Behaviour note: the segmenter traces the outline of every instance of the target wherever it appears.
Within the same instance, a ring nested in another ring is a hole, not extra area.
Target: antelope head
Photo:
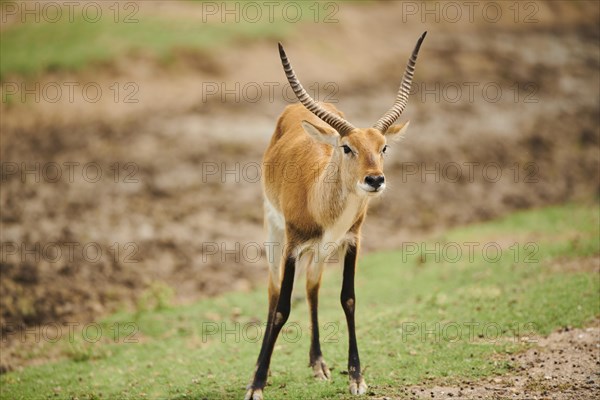
[[[286,76],[298,100],[310,111],[323,121],[329,125],[329,127],[314,124],[304,120],[302,124],[304,130],[319,142],[326,143],[333,147],[332,162],[337,163],[340,170],[341,180],[349,192],[367,196],[374,196],[382,193],[386,186],[383,170],[383,160],[388,147],[387,140],[401,135],[407,130],[409,122],[393,125],[405,108],[407,103],[419,50],[427,32],[424,32],[418,40],[406,67],[394,104],[371,128],[357,128],[341,117],[325,109],[309,96],[296,76],[281,43],[279,43],[279,53]]]

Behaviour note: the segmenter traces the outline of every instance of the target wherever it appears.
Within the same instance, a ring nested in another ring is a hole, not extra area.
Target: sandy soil
[[[86,322],[123,306],[135,308],[141,295],[159,298],[173,290],[172,302],[184,302],[232,290],[248,290],[266,280],[265,252],[252,253],[263,242],[261,187],[254,174],[279,113],[287,103],[280,90],[253,103],[240,92],[240,102],[220,94],[207,96],[206,83],[227,87],[284,82],[274,40],[240,43],[199,56],[182,51],[168,67],[146,55],[135,54],[77,75],[56,71],[40,78],[40,82],[96,82],[107,89],[113,82],[138,84],[137,103],[126,103],[105,95],[98,103],[66,101],[0,105],[2,188],[0,192],[3,255],[0,265],[0,324],[2,331],[56,321]],[[400,25],[401,3],[381,2],[367,6],[350,3],[339,8],[339,23],[298,25],[284,43],[305,86],[315,82],[321,91],[318,99],[333,101],[355,125],[369,126],[391,105],[407,57],[418,35],[426,28],[429,32],[418,63],[415,90],[404,117],[411,120],[411,128],[405,139],[393,147],[385,168],[390,190],[370,208],[363,243],[367,251],[398,247],[400,243],[454,226],[499,217],[515,210],[575,200],[584,201],[596,198],[599,192],[598,109],[600,19],[597,4],[539,3],[538,23],[528,25],[505,20],[493,25],[485,22],[424,24],[415,17]],[[167,2],[157,9],[150,7],[143,12],[187,12],[189,5]],[[493,102],[480,88],[489,85],[501,88],[502,96]],[[55,165],[59,165],[62,176],[55,180]],[[451,90],[461,87],[459,97]],[[470,97],[468,87],[477,87]],[[98,168],[103,175],[96,181]]]
[[[586,400],[596,398],[600,392],[600,321],[595,321],[592,327],[581,329],[566,328],[538,341],[537,346],[523,353],[510,357],[510,361],[514,367],[514,372],[508,375],[488,379],[484,381],[464,381],[457,385],[449,386],[416,386],[405,389],[408,398],[417,399],[429,398],[440,399],[519,399]]]

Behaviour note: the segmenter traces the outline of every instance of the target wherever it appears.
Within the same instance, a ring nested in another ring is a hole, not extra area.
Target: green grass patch
[[[11,16],[15,12],[20,23],[14,23],[4,28],[0,36],[0,80],[12,74],[29,77],[52,71],[77,71],[96,63],[110,62],[115,59],[133,54],[150,55],[167,62],[177,55],[177,51],[196,51],[205,56],[214,49],[228,45],[235,41],[250,41],[268,38],[282,39],[300,23],[322,21],[331,11],[320,5],[318,15],[314,3],[294,2],[294,7],[288,10],[284,2],[270,12],[267,6],[246,9],[243,1],[227,4],[223,2],[210,2],[212,7],[217,7],[216,11],[201,2],[193,2],[180,9],[167,7],[164,12],[158,7],[152,7],[151,2],[136,3],[122,3],[117,7],[112,3],[106,3],[98,15],[96,7],[86,8],[81,4],[72,8],[63,7],[60,16],[54,6],[46,9],[43,3],[37,4],[39,14],[24,13],[25,5],[18,5],[16,11],[11,8]],[[35,5],[30,5],[28,10],[35,10]],[[227,14],[226,9],[235,11]]]
[[[512,367],[505,355],[533,346],[539,337],[564,326],[581,327],[600,315],[600,277],[588,268],[578,268],[600,253],[599,211],[596,204],[559,206],[517,213],[501,220],[454,230],[424,243],[406,244],[401,250],[360,256],[357,278],[357,335],[366,380],[375,396],[402,396],[401,387],[431,380],[451,382],[510,372]],[[136,313],[120,313],[102,321],[102,328],[111,339],[92,343],[57,343],[72,346],[69,359],[5,374],[0,379],[3,399],[60,398],[97,399],[101,398],[222,399],[241,398],[252,373],[260,345],[256,321],[262,321],[267,309],[265,289],[248,293],[234,293],[182,307],[171,307],[157,301],[155,307],[144,307]],[[308,367],[309,332],[307,306],[302,302],[297,302],[273,356],[267,395],[269,399],[331,399],[348,398],[346,369],[347,333],[339,298],[341,275],[340,267],[332,267],[325,273],[320,302],[320,318],[323,354],[332,369],[333,379],[330,383],[314,382]],[[474,248],[472,254],[464,253],[457,259],[451,250],[458,245]]]

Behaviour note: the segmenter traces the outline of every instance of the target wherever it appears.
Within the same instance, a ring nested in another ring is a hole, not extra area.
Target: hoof
[[[368,387],[361,375],[358,379],[351,378],[350,381],[349,390],[352,395],[361,395],[366,393]]]
[[[331,379],[331,373],[325,362],[322,357],[320,357],[312,364],[314,378],[318,380],[322,380],[326,381]]]
[[[254,389],[250,388],[246,393],[244,400],[263,400],[263,394],[262,389]]]

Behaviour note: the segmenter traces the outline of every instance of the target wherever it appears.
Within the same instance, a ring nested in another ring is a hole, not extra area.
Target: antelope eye
[[[352,149],[350,147],[346,145],[342,145],[341,147],[343,148],[344,154],[347,154],[352,153]]]
[[[382,154],[386,154],[387,148],[388,150],[388,145],[385,145],[382,150],[381,152]]]

